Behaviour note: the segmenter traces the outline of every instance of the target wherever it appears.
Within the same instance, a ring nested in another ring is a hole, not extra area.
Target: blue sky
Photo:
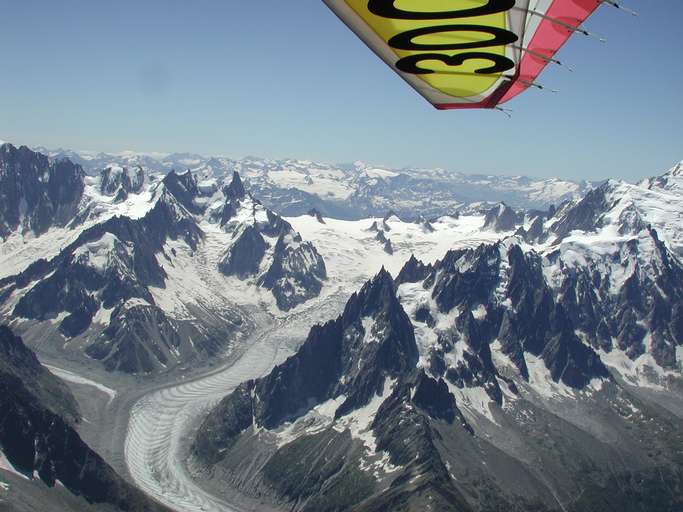
[[[0,0],[0,139],[22,144],[110,151],[183,151],[234,156],[294,157],[333,162],[360,160],[394,166],[438,166],[469,172],[597,179],[611,177],[634,179],[664,171],[683,157],[683,42],[680,25],[683,15],[681,0],[624,1],[642,14],[635,18],[603,6],[585,25],[609,40],[606,44],[576,35],[559,55],[576,70],[548,69],[538,81],[560,90],[560,94],[531,90],[507,105],[515,111],[511,119],[496,111],[436,111],[392,73],[318,0],[275,1],[200,0],[184,1]]]

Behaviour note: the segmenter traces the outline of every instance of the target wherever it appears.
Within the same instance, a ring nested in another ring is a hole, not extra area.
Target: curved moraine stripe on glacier
[[[244,381],[262,376],[289,353],[287,347],[295,337],[303,337],[314,321],[336,314],[344,298],[338,293],[329,296],[311,306],[292,313],[269,325],[259,321],[261,327],[241,342],[248,348],[236,362],[190,382],[174,385],[147,395],[135,404],[132,410],[125,443],[125,458],[129,473],[138,486],[163,503],[182,511],[231,512],[241,512],[240,506],[203,489],[194,480],[187,468],[187,444],[191,439],[199,421],[226,395]]]

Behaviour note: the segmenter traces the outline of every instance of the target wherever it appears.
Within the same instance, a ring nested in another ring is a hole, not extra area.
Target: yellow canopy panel
[[[600,0],[323,0],[338,17],[407,82],[437,108],[493,108],[527,88],[568,38],[600,4]]]

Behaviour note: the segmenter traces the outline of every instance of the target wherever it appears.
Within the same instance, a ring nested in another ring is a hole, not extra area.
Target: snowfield
[[[44,364],[44,366],[54,375],[67,382],[92,387],[104,394],[108,396],[108,403],[110,403],[117,397],[117,391],[100,383],[94,381],[78,375],[70,371],[55,367],[50,365]]]
[[[324,259],[328,272],[328,285],[337,283],[345,288],[351,295],[384,266],[395,278],[412,254],[425,263],[430,263],[442,258],[449,249],[476,247],[482,243],[494,243],[503,237],[512,233],[499,233],[483,230],[484,215],[439,218],[430,224],[433,232],[418,223],[402,221],[395,216],[388,219],[374,218],[352,221],[325,218],[322,225],[314,216],[304,216],[285,218],[306,240],[312,242]],[[391,242],[394,254],[386,253],[383,246],[376,238],[377,232],[370,229],[374,222]]]

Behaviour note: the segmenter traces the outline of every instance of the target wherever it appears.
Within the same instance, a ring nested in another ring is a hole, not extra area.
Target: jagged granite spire
[[[236,199],[243,198],[246,194],[246,190],[243,183],[238,171],[234,171],[232,180],[230,184],[224,189],[224,193],[227,199]]]

